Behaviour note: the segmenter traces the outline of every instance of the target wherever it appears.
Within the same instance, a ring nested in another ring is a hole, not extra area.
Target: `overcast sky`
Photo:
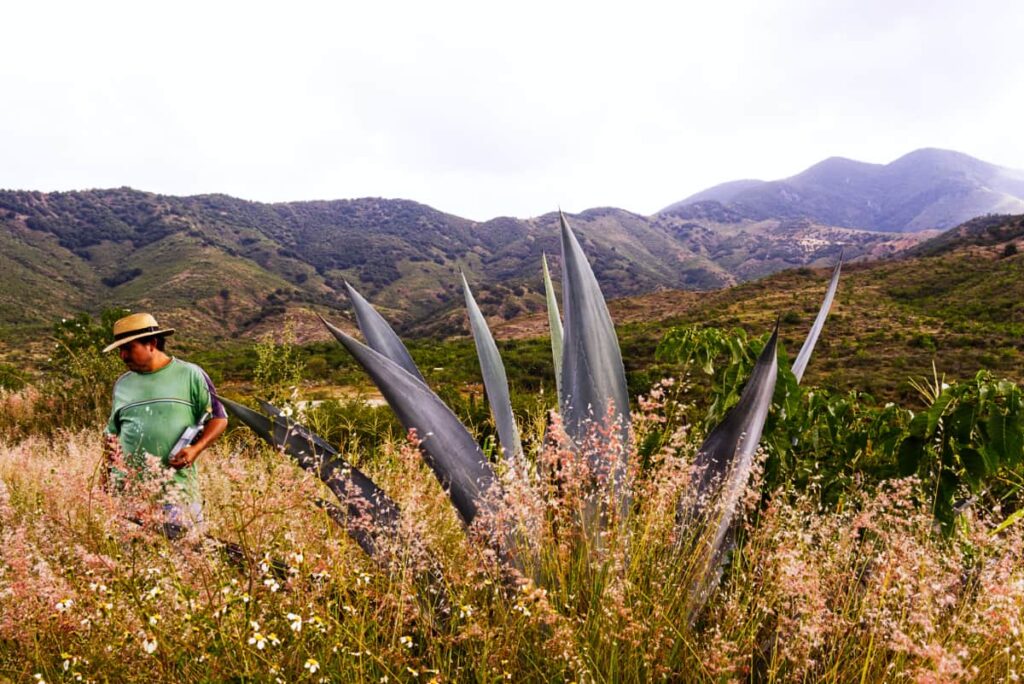
[[[58,190],[124,186],[168,194],[224,193],[261,202],[382,196],[413,199],[478,221],[502,215],[535,216],[559,207],[571,212],[611,205],[647,215],[712,184],[740,178],[774,179],[791,175],[830,155],[884,163],[921,146],[955,149],[1004,166],[1024,169],[1024,52],[1024,2],[835,1],[610,3],[367,2],[36,2],[5,3],[0,13],[0,188]]]

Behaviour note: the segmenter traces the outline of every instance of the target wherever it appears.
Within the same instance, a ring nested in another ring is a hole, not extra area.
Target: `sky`
[[[219,193],[265,202],[368,197],[407,198],[474,220],[613,206],[646,215],[719,182],[744,178],[776,179],[790,176],[831,155],[884,164],[922,146],[954,149],[1000,165],[1024,169],[1024,59],[1019,48],[1024,31],[1024,2],[916,0],[693,2],[386,2],[48,2],[5,3],[0,18],[0,188],[49,191],[127,186],[172,195]]]

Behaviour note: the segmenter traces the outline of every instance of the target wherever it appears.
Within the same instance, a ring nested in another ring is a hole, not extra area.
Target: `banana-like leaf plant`
[[[473,296],[464,274],[461,275],[470,325],[476,348],[489,404],[505,459],[508,463],[521,472],[523,468],[523,452],[512,408],[506,373],[498,349],[484,317]]]
[[[333,447],[303,426],[291,421],[274,406],[261,401],[270,418],[240,404],[221,397],[226,408],[242,422],[263,439],[286,453],[302,468],[316,474],[345,507],[331,509],[331,515],[370,557],[378,557],[378,535],[392,533],[397,523],[399,510],[395,502],[366,475],[343,459]]]

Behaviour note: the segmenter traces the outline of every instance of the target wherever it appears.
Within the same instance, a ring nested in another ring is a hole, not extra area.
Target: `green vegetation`
[[[13,326],[0,342],[7,345],[35,338],[54,318],[85,310],[95,315],[108,306],[149,307],[152,293],[160,291],[159,317],[177,326],[192,323],[196,338],[209,341],[240,337],[252,341],[296,315],[314,323],[314,313],[332,314],[344,305],[344,282],[350,281],[375,299],[404,333],[439,337],[465,333],[457,279],[459,269],[467,272],[484,315],[506,319],[543,310],[543,288],[535,266],[542,253],[558,253],[556,214],[525,220],[502,218],[478,224],[409,201],[373,199],[267,205],[217,195],[170,197],[122,188],[60,193],[0,191],[0,324]],[[848,256],[872,252],[893,241],[890,235],[775,220],[722,224],[702,219],[698,224],[673,214],[644,217],[615,209],[591,209],[574,218],[581,238],[608,296],[621,297],[666,288],[714,288],[797,265],[829,263],[844,243]]]
[[[150,528],[125,521],[151,515],[160,493],[115,496],[94,486],[100,451],[96,431],[118,363],[98,353],[118,312],[64,320],[53,329],[58,350],[29,387],[1,393],[4,434],[0,455],[0,675],[7,677],[201,680],[299,678],[340,680],[541,681],[755,680],[759,681],[1002,680],[1018,678],[1024,611],[1024,403],[1019,385],[1021,257],[994,243],[978,250],[848,269],[803,384],[789,371],[789,359],[805,336],[828,278],[824,272],[796,271],[688,301],[686,309],[621,326],[624,377],[592,378],[618,362],[611,325],[601,326],[600,294],[580,263],[569,271],[565,331],[563,392],[602,399],[630,387],[632,438],[623,443],[602,420],[566,422],[548,412],[557,402],[549,340],[543,337],[499,342],[529,475],[498,459],[494,426],[470,341],[413,342],[410,356],[453,415],[436,429],[436,398],[394,359],[333,330],[403,418],[375,405],[362,372],[339,345],[291,343],[197,348],[191,357],[209,366],[226,397],[284,400],[288,412],[267,420],[292,429],[288,451],[314,478],[238,429],[203,460],[210,537],[170,545]],[[719,515],[691,470],[711,453],[723,453],[739,484]],[[354,466],[395,505],[387,525],[367,525],[361,500],[345,497]],[[763,393],[767,416],[754,420],[749,385]],[[483,476],[463,477],[467,454],[487,466]],[[765,333],[779,320],[783,345],[776,354]],[[291,425],[290,413],[324,439],[318,442]],[[469,441],[449,440],[457,418]],[[977,336],[978,355],[955,342]],[[725,424],[734,439],[711,443]],[[684,515],[712,510],[709,521]]]

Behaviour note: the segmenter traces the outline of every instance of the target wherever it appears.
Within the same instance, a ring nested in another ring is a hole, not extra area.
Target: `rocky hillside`
[[[61,316],[113,306],[151,309],[173,324],[185,324],[211,339],[255,336],[281,328],[284,317],[315,321],[314,312],[334,314],[348,307],[343,282],[354,283],[406,331],[443,335],[461,331],[462,300],[458,272],[465,271],[487,316],[505,320],[543,307],[540,256],[547,252],[557,278],[559,245],[556,213],[529,219],[499,218],[479,224],[411,201],[375,199],[264,204],[218,195],[175,197],[122,189],[59,193],[0,191],[0,342],[34,335]],[[849,257],[885,255],[897,251],[907,238],[826,226],[803,220],[736,220],[687,208],[645,217],[614,208],[592,209],[570,217],[609,299],[664,289],[712,290],[791,266],[829,264],[844,246]]]

